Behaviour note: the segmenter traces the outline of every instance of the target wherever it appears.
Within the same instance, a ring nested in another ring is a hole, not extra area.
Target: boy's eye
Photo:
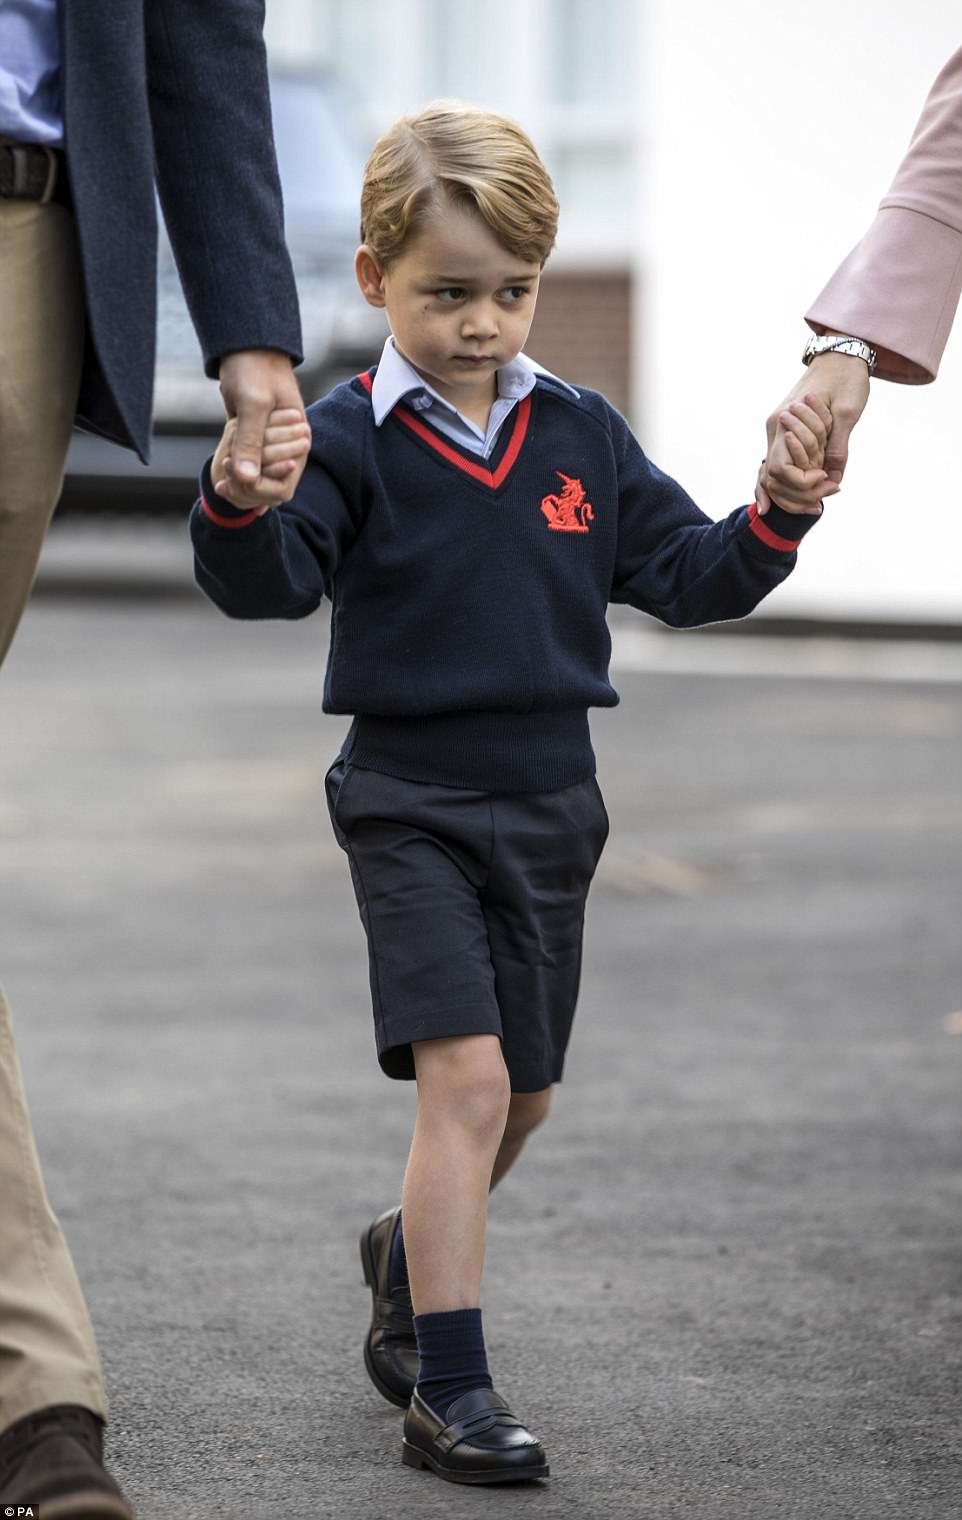
[[[509,302],[514,303],[520,302],[529,295],[531,289],[527,286],[520,285],[516,286],[506,287],[502,292],[502,297]]]
[[[462,300],[466,296],[466,291],[461,287],[447,287],[436,292],[437,297],[442,301],[452,303]]]

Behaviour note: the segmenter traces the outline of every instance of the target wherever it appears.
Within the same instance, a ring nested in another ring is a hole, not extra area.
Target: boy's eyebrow
[[[466,286],[477,282],[469,277],[440,274],[429,276],[429,282],[440,285],[459,286]],[[498,283],[505,285],[514,285],[531,284],[537,276],[532,272],[523,274],[507,276]]]

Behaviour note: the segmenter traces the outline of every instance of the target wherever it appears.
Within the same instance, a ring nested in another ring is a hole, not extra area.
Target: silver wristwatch
[[[814,357],[824,352],[837,352],[860,358],[866,362],[870,375],[874,372],[877,360],[877,353],[866,341],[850,336],[812,336],[807,342],[802,357],[803,365],[809,365]]]

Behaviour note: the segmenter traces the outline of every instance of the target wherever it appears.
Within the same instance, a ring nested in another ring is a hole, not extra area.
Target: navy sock
[[[388,1268],[388,1288],[391,1293],[398,1288],[408,1286],[409,1281],[402,1227],[402,1217],[399,1212],[390,1248]]]
[[[480,1307],[414,1316],[414,1324],[419,1354],[418,1393],[440,1420],[446,1420],[449,1407],[461,1395],[474,1390],[492,1388],[485,1350]]]

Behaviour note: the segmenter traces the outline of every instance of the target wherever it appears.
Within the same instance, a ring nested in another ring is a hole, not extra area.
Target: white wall
[[[796,6],[749,0],[638,0],[647,12],[647,52],[638,69],[648,132],[636,199],[641,290],[636,357],[636,422],[648,452],[716,517],[751,496],[768,414],[801,373],[805,308],[868,224],[898,165],[931,81],[962,38],[962,17],[956,0],[811,0]],[[804,546],[796,573],[767,605],[771,613],[962,620],[962,324],[959,320],[935,386],[905,387],[878,382],[856,433],[843,489]]]

